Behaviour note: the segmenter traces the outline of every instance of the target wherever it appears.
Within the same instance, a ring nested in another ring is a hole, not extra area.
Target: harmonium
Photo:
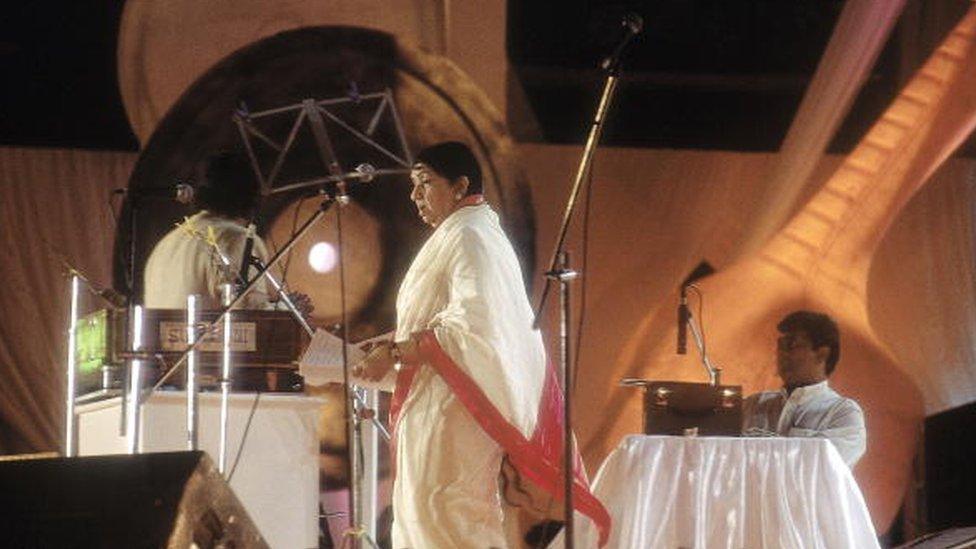
[[[740,436],[742,419],[742,391],[741,386],[671,381],[658,381],[628,378],[621,381],[621,385],[644,388],[643,409],[643,434],[669,435]]]
[[[139,353],[131,353],[128,309],[102,309],[79,319],[76,335],[77,348],[76,359],[80,392],[120,390],[126,371],[126,360],[135,356],[143,360],[145,385],[153,385],[174,366],[187,348],[186,310],[176,309],[145,309],[143,313],[143,342]],[[289,311],[235,310],[231,312],[231,334],[229,347],[232,367],[232,391],[299,392],[305,388],[296,363],[310,340]],[[197,345],[198,383],[202,390],[218,390],[223,359],[223,328],[220,324]],[[185,387],[185,365],[167,380],[165,386],[176,388]],[[197,325],[201,329],[218,318],[220,311],[201,311]]]

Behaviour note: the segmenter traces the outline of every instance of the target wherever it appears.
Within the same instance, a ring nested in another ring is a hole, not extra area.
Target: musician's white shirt
[[[759,431],[790,437],[823,437],[831,441],[845,462],[851,467],[862,457],[866,449],[866,432],[863,413],[859,405],[853,400],[842,396],[830,388],[826,380],[820,383],[797,388],[788,396],[786,390],[763,392],[751,395],[743,402],[743,430],[746,435]]]
[[[186,220],[163,237],[154,248],[146,264],[144,275],[144,305],[149,308],[185,309],[188,295],[195,294],[201,297],[200,309],[219,309],[222,301],[222,285],[233,281],[239,271],[246,240],[246,228],[233,220],[207,212],[201,211]],[[242,303],[241,308],[260,309],[268,307],[269,295],[264,280],[258,282]],[[266,262],[267,252],[263,241],[256,235],[253,247],[253,255]],[[218,248],[229,261],[230,266],[223,265],[213,244]],[[208,242],[211,236],[214,243]]]

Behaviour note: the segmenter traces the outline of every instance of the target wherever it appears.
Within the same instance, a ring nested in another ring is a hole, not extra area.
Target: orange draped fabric
[[[973,402],[976,398],[976,305],[974,298],[976,271],[972,257],[975,249],[973,209],[976,202],[976,160],[953,159],[946,163],[911,201],[892,226],[879,246],[871,266],[867,291],[869,315],[875,331],[889,346],[921,391],[927,415]]]
[[[905,0],[848,0],[844,5],[829,42],[777,155],[758,192],[755,208],[756,218],[745,236],[744,251],[754,251],[776,232],[796,209],[805,190],[811,190],[807,184],[817,164],[867,78],[905,4]]]

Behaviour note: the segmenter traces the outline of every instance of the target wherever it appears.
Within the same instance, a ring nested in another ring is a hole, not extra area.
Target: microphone
[[[254,223],[250,223],[247,228],[246,237],[239,274],[239,280],[242,287],[248,283],[249,273],[252,262],[252,256],[256,229]]]
[[[373,180],[377,174],[377,170],[372,164],[366,163],[358,164],[352,173],[348,174],[350,179],[358,179],[360,182],[367,183]]]
[[[377,172],[376,168],[368,163],[360,163],[353,171],[337,176],[337,194],[336,199],[341,205],[345,205],[349,203],[350,199],[347,193],[347,182],[369,183],[376,176]]]
[[[195,189],[192,185],[185,183],[179,182],[173,186],[130,189],[117,189],[112,193],[117,194],[125,194],[135,199],[144,198],[158,198],[171,199],[182,204],[188,204],[192,202],[195,195]]]
[[[119,292],[111,288],[106,288],[98,289],[92,288],[93,293],[111,305],[116,308],[124,308],[128,303],[128,298]]]
[[[632,43],[633,39],[643,31],[644,24],[643,19],[640,15],[632,12],[624,16],[621,22],[621,26],[625,27],[625,34],[622,40],[618,44],[611,55],[605,58],[600,65],[602,69],[610,71],[615,71],[619,66],[623,54],[628,46]]]
[[[687,303],[687,286],[683,283],[681,287],[680,296],[680,300],[678,310],[678,317],[677,348],[676,353],[682,355],[687,353],[687,326],[689,319],[689,311]]]

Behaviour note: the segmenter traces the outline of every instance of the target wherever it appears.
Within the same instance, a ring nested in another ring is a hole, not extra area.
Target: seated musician
[[[259,204],[260,188],[246,156],[234,153],[220,153],[207,160],[202,182],[198,185],[193,202],[199,211],[165,235],[155,246],[145,266],[144,279],[144,306],[151,308],[184,309],[188,294],[200,295],[202,309],[219,309],[222,303],[223,284],[237,282],[247,238],[247,225]],[[244,299],[241,307],[251,309],[269,308],[270,298],[269,287],[265,280],[260,280]],[[261,238],[254,236],[252,255],[263,262],[267,260],[267,250]],[[222,253],[228,264],[220,258]],[[251,277],[257,271],[251,269]]]
[[[783,318],[777,326],[780,335],[777,341],[777,369],[785,387],[779,391],[763,392],[752,395],[745,400],[743,406],[743,431],[745,435],[775,435],[793,437],[824,437],[832,442],[845,462],[852,468],[866,450],[866,433],[863,412],[854,400],[842,396],[829,387],[828,380],[838,361],[840,352],[839,333],[836,323],[826,314],[806,311],[796,311]]]

